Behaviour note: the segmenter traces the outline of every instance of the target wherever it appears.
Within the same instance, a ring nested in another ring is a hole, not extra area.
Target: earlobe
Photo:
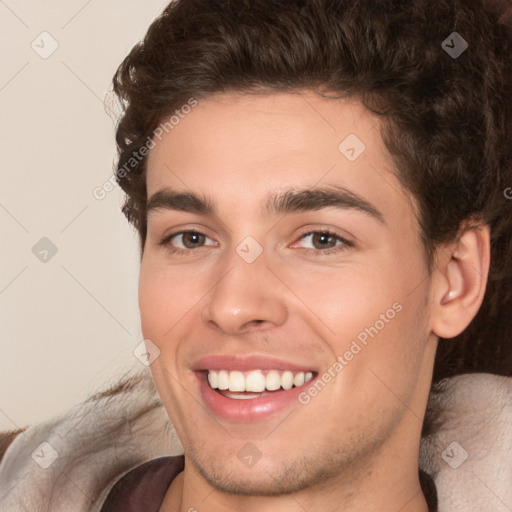
[[[438,336],[444,338],[452,338],[458,335],[466,328],[477,313],[484,298],[490,261],[490,234],[489,225],[482,225],[468,227],[457,240],[440,248],[442,256],[438,260],[438,265],[434,273],[433,299],[431,319],[433,332]]]

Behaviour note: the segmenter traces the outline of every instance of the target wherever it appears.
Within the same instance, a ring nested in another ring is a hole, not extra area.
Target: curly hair
[[[164,119],[191,99],[199,100],[215,93],[235,91],[259,94],[307,89],[329,98],[355,98],[381,118],[381,136],[396,165],[398,178],[415,199],[428,270],[432,270],[434,250],[440,243],[457,238],[462,222],[483,222],[491,225],[491,266],[484,302],[475,319],[460,336],[440,343],[435,359],[432,394],[443,379],[462,373],[483,372],[512,376],[512,203],[505,192],[512,187],[512,40],[510,1],[502,0],[489,6],[480,0],[224,0],[176,0],[153,22],[143,41],[136,45],[117,70],[112,85],[124,109],[116,133],[118,152],[117,178],[127,197],[122,211],[139,232],[142,253],[146,236],[146,158],[134,158]],[[449,55],[442,42],[460,36],[469,46],[460,56]],[[435,418],[428,411],[422,434],[427,436]]]

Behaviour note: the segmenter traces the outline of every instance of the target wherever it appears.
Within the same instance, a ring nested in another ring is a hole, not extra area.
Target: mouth
[[[191,368],[195,375],[199,394],[205,409],[209,414],[236,424],[263,421],[273,418],[279,413],[290,414],[289,410],[298,407],[304,410],[299,398],[306,388],[314,384],[319,375],[318,367],[285,358],[279,358],[268,355],[253,353],[251,354],[211,354],[198,359],[192,363]]]
[[[312,371],[300,371],[296,372],[288,370],[283,370],[272,369],[268,370],[258,369],[250,371],[228,370],[217,370],[211,369],[205,371],[206,380],[209,387],[224,397],[235,400],[249,400],[267,396],[272,393],[291,390],[293,388],[299,388],[311,381],[314,377],[316,372]]]
[[[299,396],[307,387],[313,385],[319,373],[315,371],[298,371],[271,369],[233,370],[214,368],[195,372],[198,380],[200,396],[207,410],[217,417],[238,424],[260,422],[270,419],[280,413],[291,414],[287,410],[299,407],[303,410],[303,406],[299,404]]]

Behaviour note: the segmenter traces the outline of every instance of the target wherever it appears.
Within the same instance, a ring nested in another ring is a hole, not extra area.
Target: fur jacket
[[[0,512],[98,512],[112,487],[127,472],[146,461],[163,456],[183,454],[183,449],[156,391],[149,370],[141,372],[131,372],[114,387],[94,395],[65,413],[48,421],[32,425],[20,432],[0,435],[0,454],[6,448],[0,467]],[[442,422],[435,434],[425,436],[422,440],[420,454],[420,468],[431,476],[437,490],[439,512],[512,512],[512,378],[486,374],[466,374],[447,380],[444,390],[436,399],[442,407]]]

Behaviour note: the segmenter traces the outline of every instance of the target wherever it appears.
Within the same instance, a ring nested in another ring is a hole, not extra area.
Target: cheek
[[[366,403],[368,407],[383,408],[393,404],[408,403],[415,389],[420,375],[427,339],[427,320],[428,314],[425,308],[423,293],[427,291],[423,288],[411,295],[403,294],[391,304],[386,300],[376,307],[370,309],[366,321],[354,312],[354,328],[352,336],[343,342],[345,350],[343,356],[352,358],[343,371],[344,381],[354,399]],[[351,356],[352,351],[358,351],[357,355]]]
[[[184,314],[184,306],[188,302],[186,295],[189,288],[183,286],[176,272],[172,273],[167,269],[155,264],[149,258],[142,261],[139,279],[138,299],[141,317],[141,326],[144,337],[154,340],[157,344],[166,335],[176,322],[178,318]]]
[[[376,367],[388,378],[392,379],[401,368],[411,368],[418,364],[427,338],[427,310],[425,306],[426,282],[422,284],[420,280],[423,276],[422,259],[400,259],[398,255],[387,256],[380,254],[372,265],[365,261],[363,265],[353,262],[349,265],[324,272],[297,272],[286,277],[299,301],[297,306],[303,313],[308,315],[317,332],[327,343],[334,357],[346,355],[348,371],[360,379],[364,373],[368,378],[368,368]]]
[[[198,315],[203,301],[215,280],[215,274],[209,273],[204,269],[199,269],[193,265],[171,265],[158,256],[154,256],[149,251],[144,257],[141,265],[139,277],[138,296],[141,319],[141,326],[144,337],[151,339],[158,345],[165,345],[165,341],[175,337],[186,329],[186,325],[193,315]]]
[[[389,310],[389,316],[394,318],[396,312],[392,306],[397,302],[401,302],[404,296],[404,287],[399,272],[397,276],[389,265],[383,272],[382,259],[379,264],[372,266],[366,261],[362,263],[352,262],[341,267],[312,271],[301,269],[299,271],[283,270],[283,278],[298,300],[297,305],[301,311],[309,311],[314,322],[325,327],[330,337],[341,341],[352,337],[380,320],[380,316]]]

